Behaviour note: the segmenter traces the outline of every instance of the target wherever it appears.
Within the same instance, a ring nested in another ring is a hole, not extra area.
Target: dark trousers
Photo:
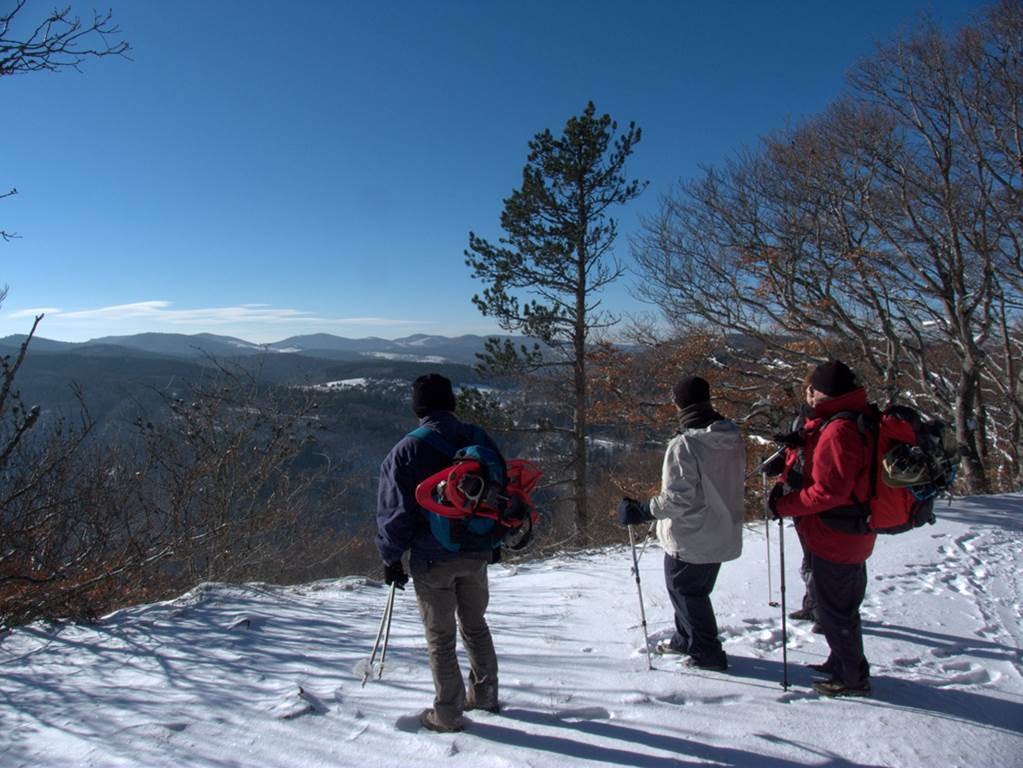
[[[814,615],[816,621],[816,603],[811,565],[811,554],[800,536],[800,543],[802,547],[803,555],[800,567],[800,574],[805,587],[802,603],[802,610],[806,611]]]
[[[869,665],[864,655],[861,623],[859,609],[865,594],[867,579],[866,564],[838,564],[811,553],[811,565],[816,601],[816,616],[830,649],[827,665],[833,670],[833,677],[852,687],[861,687],[869,681]]]
[[[718,634],[718,629],[710,596],[720,569],[720,563],[706,564],[694,564],[685,562],[669,555],[665,555],[664,565],[667,590],[674,609],[675,633],[670,643],[675,649],[688,654],[698,663],[713,664],[725,664],[726,658]]]

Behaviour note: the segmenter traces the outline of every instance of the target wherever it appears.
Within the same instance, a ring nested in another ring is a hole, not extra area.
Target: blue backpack
[[[492,517],[472,514],[462,517],[452,517],[439,514],[419,505],[429,523],[432,534],[445,549],[455,552],[463,551],[470,552],[488,551],[499,547],[508,529]],[[486,472],[487,477],[478,489],[473,489],[478,497],[503,493],[507,480],[507,471],[505,461],[499,453],[483,444],[483,432],[477,427],[472,425],[473,433],[469,445],[457,450],[439,433],[426,427],[419,427],[407,435],[421,441],[451,460],[452,465],[459,461],[470,460],[477,462]]]

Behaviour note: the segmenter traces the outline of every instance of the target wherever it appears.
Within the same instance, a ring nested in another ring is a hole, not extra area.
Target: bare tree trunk
[[[587,444],[588,418],[588,397],[586,371],[587,316],[586,311],[586,266],[588,261],[585,242],[579,242],[577,246],[577,276],[575,298],[575,326],[573,334],[574,358],[573,373],[574,377],[573,390],[575,399],[573,444],[575,464],[574,488],[577,528],[585,539],[589,534],[590,525],[588,503],[588,448]],[[581,217],[585,231],[586,216],[584,211]]]
[[[979,383],[976,370],[966,358],[963,366],[961,379],[957,388],[955,413],[957,441],[966,448],[966,454],[963,458],[964,476],[968,491],[973,494],[983,494],[988,492],[988,484],[978,443],[978,432],[975,418]]]

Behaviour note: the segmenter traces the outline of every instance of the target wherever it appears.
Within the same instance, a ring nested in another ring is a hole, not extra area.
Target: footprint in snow
[[[991,672],[979,664],[967,661],[958,661],[941,665],[941,671],[949,674],[948,678],[937,684],[942,687],[956,685],[988,685],[999,677],[997,673],[993,676]]]
[[[692,704],[704,704],[718,706],[726,706],[745,703],[750,703],[754,701],[753,697],[748,695],[722,695],[718,696],[694,697],[691,701]]]
[[[999,627],[997,625],[989,624],[976,631],[975,634],[982,638],[988,639],[997,636],[1000,631]]]
[[[975,549],[973,542],[978,537],[978,533],[967,533],[955,539],[955,544],[966,552],[973,552]]]
[[[271,712],[275,718],[285,720],[293,719],[308,714],[323,715],[329,710],[320,698],[298,686],[296,691],[271,708]]]
[[[920,657],[903,657],[894,659],[892,663],[894,666],[909,669],[920,665],[921,661]]]
[[[362,722],[354,725],[348,733],[343,735],[342,738],[346,741],[353,741],[363,734],[369,727],[368,723]]]
[[[951,589],[956,592],[963,595],[972,595],[972,590],[969,581],[961,574],[954,573],[946,576],[941,579],[944,584]]]
[[[782,632],[780,627],[778,628],[766,628],[760,631],[752,640],[752,644],[757,650],[765,652],[773,652],[782,646]],[[793,642],[796,636],[800,633],[806,634],[803,630],[789,626],[789,643]]]
[[[783,693],[776,699],[780,703],[789,703],[801,701],[819,701],[821,697],[815,692],[811,690],[800,690],[794,689]]]
[[[626,694],[621,697],[620,702],[624,705],[636,705],[651,703],[651,698],[647,693],[635,692],[633,693]]]
[[[688,702],[684,694],[677,692],[655,697],[655,700],[662,703],[679,706],[685,706]]]
[[[228,631],[247,630],[256,631],[260,630],[266,621],[266,617],[255,615],[242,615],[235,618],[227,627]]]
[[[726,641],[730,639],[744,639],[755,635],[763,631],[768,631],[769,624],[760,619],[754,618],[749,619],[743,619],[743,626],[727,625],[720,626],[720,634],[724,637]]]

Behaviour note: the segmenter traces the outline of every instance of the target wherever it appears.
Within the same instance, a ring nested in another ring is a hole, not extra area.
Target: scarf
[[[679,421],[682,429],[702,429],[707,427],[714,422],[725,418],[713,408],[710,403],[705,401],[689,405],[679,411]]]

